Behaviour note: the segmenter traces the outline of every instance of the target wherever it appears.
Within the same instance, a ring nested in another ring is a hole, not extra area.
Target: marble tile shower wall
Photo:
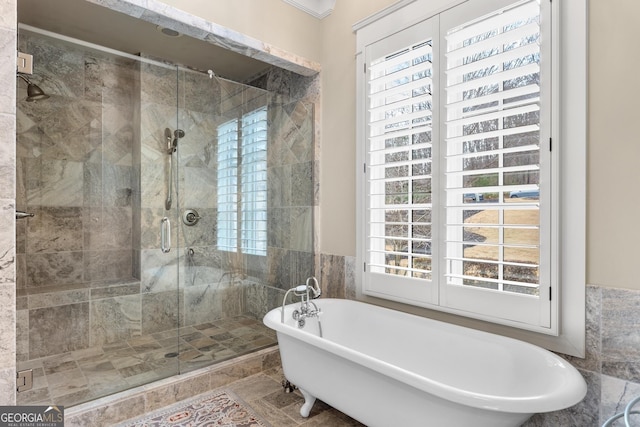
[[[111,58],[72,47],[61,42],[27,34],[20,37],[21,50],[33,53],[38,63],[35,79],[53,95],[44,103],[18,102],[18,207],[36,214],[16,229],[18,278],[17,359],[25,360],[126,340],[139,335],[164,331],[245,313],[261,316],[280,302],[283,291],[314,273],[313,212],[317,202],[317,191],[313,105],[318,92],[313,79],[303,80],[296,75],[272,70],[258,79],[267,86],[294,87],[296,92],[269,94],[264,90],[216,79],[191,71]],[[269,104],[268,183],[268,256],[234,255],[216,250],[216,147],[217,125]],[[173,210],[165,210],[168,169],[165,129],[185,131],[174,158],[175,176]],[[174,250],[167,254],[160,252],[159,223],[163,215],[172,219]],[[196,209],[202,217],[196,227],[183,226],[176,205],[182,209]]]
[[[16,224],[17,312],[17,359],[24,360],[81,349],[121,339],[118,321],[122,321],[121,306],[131,306],[130,298],[139,298],[139,280],[135,276],[132,233],[135,180],[132,164],[135,132],[131,119],[137,106],[133,94],[139,72],[134,62],[93,52],[72,49],[65,43],[21,32],[18,50],[35,55],[34,81],[52,96],[44,102],[26,102],[25,86],[18,81],[17,121],[16,208],[36,215]]]
[[[273,69],[262,75],[248,86],[181,69],[173,79],[169,70],[143,65],[141,80],[141,231],[142,333],[151,333],[174,328],[176,324],[192,325],[243,313],[261,317],[271,308],[280,303],[284,290],[314,274],[313,249],[313,213],[317,198],[315,168],[313,94],[317,94],[317,79],[303,79],[296,75]],[[217,232],[217,126],[268,105],[267,192],[267,256],[245,255],[220,251],[216,248]],[[166,127],[183,129],[184,137],[179,140],[177,184],[180,210],[195,209],[202,219],[194,226],[185,226],[180,218],[172,218],[179,256],[158,252],[158,225],[161,217],[168,214],[163,208],[166,188],[166,155],[163,132]],[[176,278],[181,283],[178,299],[171,295]],[[277,91],[278,87],[298,87],[296,93]],[[175,100],[168,95],[178,90],[178,111],[174,110]]]
[[[247,280],[258,285],[246,287],[245,299],[247,311],[261,318],[271,308],[281,305],[284,294],[291,287],[305,282],[307,276],[318,275],[316,234],[318,229],[319,185],[318,170],[320,137],[319,133],[320,111],[320,76],[305,77],[273,66],[267,72],[249,80],[248,84],[268,91],[271,95],[268,120],[269,126],[269,138],[267,179],[269,183],[268,203],[268,216],[267,257],[248,256],[246,260]]]

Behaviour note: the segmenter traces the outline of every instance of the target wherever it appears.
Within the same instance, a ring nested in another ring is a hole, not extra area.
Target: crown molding
[[[283,0],[287,3],[319,19],[322,19],[329,15],[334,9],[336,0]]]

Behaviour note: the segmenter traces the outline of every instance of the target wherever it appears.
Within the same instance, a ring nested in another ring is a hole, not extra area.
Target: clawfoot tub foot
[[[300,414],[303,418],[307,418],[309,415],[314,404],[317,398],[313,396],[304,390],[300,388],[298,388],[302,394],[305,400],[305,402],[302,406],[300,410]]]

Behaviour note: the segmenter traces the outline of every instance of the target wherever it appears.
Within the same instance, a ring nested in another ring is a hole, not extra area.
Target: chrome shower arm
[[[17,77],[18,77],[24,80],[28,85],[32,84],[31,81],[26,78],[26,77],[19,73],[17,73]]]

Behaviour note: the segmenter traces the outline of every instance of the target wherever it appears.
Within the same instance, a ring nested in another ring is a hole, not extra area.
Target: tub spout
[[[313,295],[313,299],[318,299],[321,295],[321,290],[318,283],[317,279],[313,276],[310,277],[306,279],[306,286],[308,290],[310,289]],[[313,286],[309,283],[312,282]]]
[[[285,294],[283,300],[281,312],[281,323],[284,323],[284,316],[286,301],[290,292],[293,292],[296,296],[301,298],[301,306],[300,311],[296,310],[297,314],[301,314],[302,323],[300,327],[304,326],[304,318],[309,317],[316,316],[320,311],[315,304],[313,304],[310,300],[319,298],[321,294],[321,290],[315,277],[313,276],[307,278],[305,285],[300,285],[289,289]],[[309,305],[310,302],[314,305],[314,310],[309,309]],[[294,318],[298,319],[294,312]]]

